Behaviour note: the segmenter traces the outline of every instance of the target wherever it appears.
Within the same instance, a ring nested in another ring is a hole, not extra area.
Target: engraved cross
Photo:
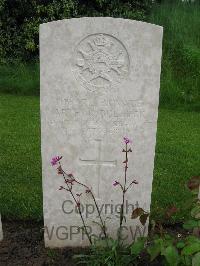
[[[86,166],[90,165],[92,166],[96,166],[97,172],[97,190],[96,188],[97,194],[98,199],[100,196],[100,186],[101,170],[102,166],[105,166],[112,167],[117,165],[117,160],[110,161],[104,160],[101,159],[102,145],[102,140],[100,139],[95,139],[95,141],[97,145],[98,155],[97,153],[96,159],[90,159],[92,160],[84,159],[79,159],[82,165]]]

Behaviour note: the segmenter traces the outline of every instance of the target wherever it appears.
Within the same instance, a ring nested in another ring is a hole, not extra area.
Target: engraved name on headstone
[[[137,21],[111,18],[80,18],[78,19],[69,19],[47,23],[40,26],[40,60],[41,82],[41,125],[43,184],[43,201],[45,233],[45,245],[51,247],[78,246],[88,246],[89,242],[80,227],[82,226],[81,220],[73,203],[69,193],[57,190],[63,183],[62,176],[56,174],[50,163],[51,158],[56,155],[63,155],[62,164],[68,172],[73,172],[75,176],[92,188],[103,216],[106,220],[107,230],[110,236],[116,238],[116,233],[119,226],[119,209],[122,198],[120,189],[112,186],[114,180],[123,180],[123,145],[122,140],[125,135],[133,140],[132,151],[129,158],[128,181],[135,179],[140,183],[132,188],[126,195],[126,223],[123,231],[125,240],[128,244],[137,237],[148,233],[148,223],[143,227],[139,221],[131,219],[132,208],[139,206],[149,212],[150,208],[155,150],[159,96],[162,44],[162,27]],[[93,234],[99,234],[100,228],[94,221],[98,222],[98,214],[91,208],[92,200],[85,194],[82,198],[83,208],[82,214],[86,219],[87,224]]]

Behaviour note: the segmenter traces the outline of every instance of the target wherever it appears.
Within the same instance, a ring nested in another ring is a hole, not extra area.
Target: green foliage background
[[[39,28],[39,24],[55,20],[74,17],[91,16],[108,16],[119,17],[142,20],[144,19],[151,6],[151,0],[125,0],[127,1],[119,0],[0,0],[0,58],[20,58],[24,60],[28,60],[38,56]]]
[[[192,110],[200,111],[200,0],[197,0],[193,3],[180,0],[159,0],[155,1],[147,0],[0,0],[0,91],[25,95],[39,95],[39,64],[38,59],[39,37],[39,24],[50,21],[66,18],[88,16],[110,16],[141,20],[160,25],[164,27],[163,50],[160,98],[160,106],[175,108],[181,107]]]
[[[154,219],[163,218],[163,210],[167,207],[176,204],[180,211],[172,222],[182,222],[188,214],[187,203],[189,196],[185,184],[190,176],[199,175],[200,123],[200,0],[196,0],[195,3],[184,3],[180,0],[156,1],[153,5],[151,1],[139,0],[126,1],[118,0],[36,0],[0,0],[0,112],[1,116],[0,123],[0,149],[2,153],[0,164],[0,207],[3,217],[42,219],[41,159],[40,154],[39,89],[38,36],[39,23],[65,18],[87,16],[107,16],[120,17],[141,20],[160,25],[164,28],[162,66],[159,115],[155,166],[151,213]]]
[[[162,70],[161,77],[160,104],[161,106],[177,108],[177,107],[184,106],[184,108],[200,111],[200,1],[196,0],[194,3],[178,1],[171,1],[169,0],[153,6],[150,16],[147,17],[147,21],[159,25],[163,26],[164,30],[163,43]]]

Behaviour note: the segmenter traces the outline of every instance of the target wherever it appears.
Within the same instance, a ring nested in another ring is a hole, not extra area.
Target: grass
[[[166,106],[176,108],[181,105],[194,110],[200,110],[200,32],[199,28],[200,22],[200,3],[183,3],[179,1],[165,1],[164,3],[155,5],[147,21],[164,27],[163,50],[161,82],[160,106]]]
[[[200,111],[200,32],[199,28],[200,22],[200,3],[184,3],[175,0],[173,1],[166,1],[161,4],[155,4],[150,15],[148,16],[147,21],[164,27],[163,51],[160,100],[160,105],[166,107],[175,108],[184,107],[185,109],[196,110]],[[32,95],[39,95],[39,62],[25,63],[13,63],[1,64],[0,67],[0,92],[8,92],[13,94]]]
[[[30,96],[21,96],[0,94],[0,113],[1,117],[0,124],[1,131],[0,148],[1,152],[0,167],[0,209],[3,217],[18,219],[42,219],[42,193],[41,170],[40,143],[39,99],[38,97]],[[185,207],[185,203],[188,199],[190,195],[185,186],[185,183],[190,176],[199,174],[200,126],[200,115],[196,112],[187,112],[183,110],[178,111],[165,109],[160,109],[159,116],[157,139],[156,156],[152,200],[152,214],[154,218],[161,217],[163,208],[175,204],[182,210],[175,218],[175,221],[181,221],[187,214]]]
[[[187,112],[183,110],[178,110],[178,111],[166,109],[160,109],[159,114],[155,162],[154,175],[152,199],[152,217],[157,218],[161,217],[164,209],[175,204],[181,211],[174,217],[174,221],[179,221],[184,220],[188,213],[188,209],[186,207],[188,201],[191,195],[185,185],[188,179],[192,176],[199,175],[200,173],[200,153],[199,155],[200,147],[200,114],[197,112]]]
[[[2,215],[8,218],[11,217],[15,219],[21,218],[22,219],[29,218],[40,219],[42,216],[42,198],[41,169],[40,146],[40,134],[39,101],[38,97],[8,95],[0,94],[0,126],[1,130],[0,137],[0,170],[0,208]]]
[[[24,95],[39,95],[39,87],[40,89],[39,80],[39,62],[25,63],[13,61],[12,63],[0,64],[0,92],[4,92],[13,94]]]
[[[183,220],[187,213],[185,205],[190,196],[184,184],[189,177],[200,174],[199,160],[200,138],[200,113],[200,69],[200,4],[190,4],[173,1],[155,5],[147,21],[164,27],[162,70],[161,79],[160,107],[158,126],[156,153],[152,199],[152,218],[161,218],[164,209],[168,206],[176,204],[181,210],[173,220],[177,222]],[[23,63],[14,61],[9,63],[0,64],[0,148],[0,210],[4,217],[16,219],[42,219],[42,191],[40,145],[39,98],[35,96],[39,94],[39,62]]]

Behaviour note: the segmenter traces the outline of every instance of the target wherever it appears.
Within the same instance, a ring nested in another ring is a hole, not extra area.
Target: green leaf
[[[162,245],[164,249],[169,246],[173,244],[174,240],[170,235],[165,235],[165,238],[163,240],[163,245]]]
[[[197,242],[190,244],[184,247],[181,254],[184,255],[191,255],[195,253],[200,251],[200,243],[195,243]]]
[[[191,216],[196,219],[200,219],[200,205],[198,205],[194,207],[191,211]]]
[[[150,246],[147,248],[147,251],[151,258],[151,261],[153,261],[156,257],[160,255],[161,251],[161,245],[160,241],[154,241],[154,243]]]
[[[82,264],[88,265],[88,260],[89,262],[90,256],[88,255],[81,254],[77,255],[73,255],[73,259],[76,260],[76,265],[80,265],[78,264],[84,265]]]
[[[164,237],[166,240],[170,240],[173,241],[174,239],[175,238],[168,234],[165,234]]]
[[[198,221],[194,220],[190,220],[188,221],[183,224],[183,228],[187,230],[194,229],[192,228],[198,227]]]
[[[200,239],[197,237],[193,235],[189,235],[191,236],[186,237],[187,244],[199,243],[200,245]]]
[[[178,265],[179,261],[179,255],[177,250],[174,246],[170,245],[172,246],[168,246],[165,250],[164,255],[166,259],[169,264],[169,265],[174,266]]]
[[[182,241],[181,241],[179,242],[178,242],[176,246],[178,249],[182,249],[186,244]]]
[[[131,247],[131,254],[134,255],[138,256],[144,248],[145,242],[146,242],[146,238],[139,238],[141,239],[137,239],[137,241],[132,244]]]
[[[192,257],[190,256],[182,256],[180,257],[181,259],[182,264],[180,265],[191,266],[192,264]]]
[[[195,254],[192,259],[192,266],[199,266],[200,264],[200,252],[199,252]]]

